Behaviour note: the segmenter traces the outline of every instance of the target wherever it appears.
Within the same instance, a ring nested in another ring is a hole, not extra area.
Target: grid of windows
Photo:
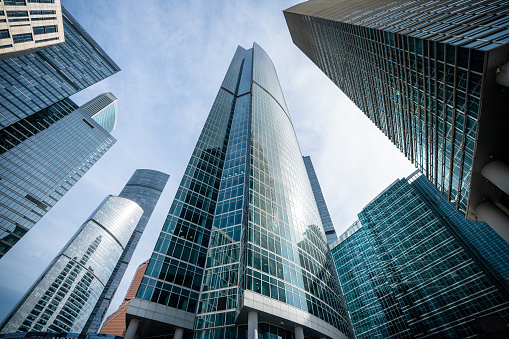
[[[98,333],[99,329],[107,310],[125,272],[135,250],[169,177],[167,174],[153,170],[145,169],[137,169],[122,191],[119,196],[135,202],[143,209],[143,213],[120,257],[111,275],[106,283],[99,299],[91,313],[82,330],[82,334],[87,334]]]
[[[322,223],[327,239],[328,244],[330,244],[336,240],[337,236],[329,213],[318,179],[312,162],[310,156],[304,156],[303,158],[306,169],[311,185]]]
[[[77,232],[56,258],[52,262],[8,316],[0,327],[0,333],[29,332],[33,331],[64,332],[79,333],[90,315],[132,234],[144,211],[136,203],[128,199],[112,196],[108,196],[99,206]]]
[[[307,312],[327,322],[347,335],[352,335],[344,302],[323,231],[309,181],[274,67],[268,55],[255,43],[253,48],[245,52],[245,57],[240,78],[238,94],[215,215],[198,313],[195,324],[195,338],[229,338],[218,333],[225,327],[232,331],[242,300],[242,292],[246,289]]]
[[[37,112],[94,84],[119,71],[118,67],[111,59],[70,14],[62,7],[65,41],[57,46],[51,46],[28,55],[16,57],[0,61],[0,128],[4,128],[29,115]],[[25,33],[20,41],[26,39],[32,39],[32,33]]]
[[[509,6],[506,1],[430,1],[424,2],[410,1],[396,2],[368,0],[356,2],[339,2],[314,0],[286,9],[285,16],[294,42],[311,59],[426,176],[459,210],[466,214],[469,202],[472,169],[479,121],[482,109],[481,90],[484,85],[487,52],[509,43]]]
[[[392,337],[405,338],[470,337],[483,334],[475,321],[487,316],[498,316],[507,321],[509,317],[509,297],[506,289],[479,262],[469,247],[463,245],[463,238],[457,234],[458,226],[447,212],[459,213],[450,206],[448,211],[428,202],[430,185],[423,176],[397,180],[364,208],[357,221],[347,233],[332,244],[332,252],[357,338]],[[442,198],[443,204],[450,204]],[[439,197],[439,193],[435,191],[435,196]]]
[[[83,112],[68,98],[53,105],[0,130],[0,256],[4,255],[87,171],[117,141]]]
[[[239,77],[238,65],[229,70],[225,80],[226,87],[222,87],[217,96],[198,141],[165,222],[136,297],[196,314],[198,298],[204,272],[207,252],[224,164],[236,97],[230,91],[236,91],[237,82],[232,81],[234,88],[227,80]]]
[[[334,267],[304,164],[272,61],[258,45],[249,50],[238,47],[199,139],[176,195],[136,297],[195,314],[194,339],[229,338],[246,335],[246,327],[239,318],[239,312],[245,312],[242,298],[246,290],[268,297],[290,309],[283,317],[305,311],[333,333],[343,332],[346,336],[353,337],[344,300]],[[277,335],[284,338],[293,338],[292,331],[267,324],[260,324],[259,333],[269,336]],[[194,298],[200,291],[198,305]]]

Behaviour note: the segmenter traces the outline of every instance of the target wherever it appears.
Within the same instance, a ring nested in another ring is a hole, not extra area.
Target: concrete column
[[[476,214],[482,219],[496,232],[507,242],[509,243],[509,216],[492,202],[486,202],[477,206],[475,210]]]
[[[183,339],[184,331],[182,328],[177,328],[175,331],[174,335],[174,339]]]
[[[294,331],[295,333],[295,339],[304,339],[304,335],[303,328],[301,327],[295,327]]]
[[[499,85],[503,85],[504,86],[509,87],[509,62],[500,67],[500,72],[496,74],[496,81]]]
[[[248,314],[248,339],[258,339],[258,313],[255,311],[250,311]]]
[[[501,161],[493,161],[484,166],[481,172],[481,174],[499,188],[504,192],[509,195],[509,165],[508,165]]]
[[[124,336],[124,339],[134,339],[140,320],[138,319],[131,319],[131,321],[129,323],[128,327]]]

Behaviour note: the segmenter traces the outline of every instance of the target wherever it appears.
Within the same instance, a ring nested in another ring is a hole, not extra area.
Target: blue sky
[[[93,167],[0,262],[0,319],[3,319],[79,227],[108,194],[118,194],[136,168],[150,168],[170,174],[170,178],[131,262],[108,313],[113,312],[122,301],[137,266],[150,256],[163,223],[204,123],[237,46],[250,48],[255,40],[274,61],[303,155],[311,155],[336,231],[340,234],[355,221],[357,213],[382,190],[396,179],[409,175],[415,168],[403,155],[292,42],[282,12],[299,1],[240,0],[236,1],[186,1],[154,0],[136,1],[62,0],[63,4],[121,68],[121,72],[71,97],[79,106],[100,93],[111,91],[119,100],[119,124],[112,134],[118,141]]]

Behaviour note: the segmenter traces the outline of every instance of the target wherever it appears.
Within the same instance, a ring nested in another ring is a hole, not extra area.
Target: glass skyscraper
[[[110,148],[116,141],[103,127],[86,114],[70,99],[64,99],[0,130],[0,258],[25,235],[63,196]]]
[[[142,336],[173,335],[175,339],[181,339],[185,332],[197,338],[255,338],[259,335],[301,339],[305,337],[353,338],[345,303],[336,274],[311,186],[274,66],[263,49],[255,44],[248,50],[238,47],[206,122],[161,232],[136,297],[130,301],[127,311],[128,327],[124,338],[131,339],[137,334]]]
[[[441,193],[470,220],[486,221],[509,242],[509,134],[506,130],[509,124],[507,87],[509,83],[509,21],[507,14],[509,4],[502,0],[432,1],[408,0],[400,1],[378,0],[311,0],[289,8],[284,13],[293,41],[364,113],[419,169]]]
[[[0,61],[0,258],[4,255],[84,174],[116,141],[109,133],[116,125],[118,117],[118,106],[115,100],[96,100],[97,105],[86,105],[87,113],[81,110],[68,97],[121,70],[74,18],[62,7],[62,20],[65,31],[65,42],[29,54]],[[41,3],[29,3],[29,18],[35,21],[45,4]],[[3,2],[7,6],[16,6],[27,1],[15,1]],[[49,4],[43,11],[52,11],[55,4]],[[115,98],[109,92],[99,97]]]
[[[311,185],[322,223],[327,238],[327,242],[330,244],[336,240],[337,236],[329,213],[318,179],[312,162],[310,156],[304,156],[303,158],[306,169]]]
[[[91,314],[82,330],[83,334],[99,333],[99,329],[107,310],[125,272],[140,239],[170,175],[158,171],[147,169],[138,169],[132,176],[118,197],[126,198],[138,204],[143,210],[143,214],[124,249],[122,254],[106,284],[104,289]]]
[[[80,108],[103,127],[107,131],[110,133],[114,130],[117,124],[118,120],[118,101],[116,97],[110,92],[101,94],[95,98],[82,105]]]
[[[130,237],[143,213],[142,207],[128,199],[109,195],[92,214],[15,307],[0,326],[0,333],[25,332],[68,332],[79,333],[99,298],[109,278],[129,241]]]
[[[358,215],[359,219],[331,245],[332,253],[346,299],[356,338],[454,338],[506,336],[509,318],[509,287],[506,277],[509,266],[509,245],[486,224],[464,220],[453,204],[446,201],[424,176],[417,172],[406,179],[397,180],[370,202]]]
[[[62,13],[65,36],[65,42],[61,43],[27,55],[4,60],[0,60],[0,128],[4,128],[12,124],[54,104],[120,71],[120,69],[115,63],[63,6]]]

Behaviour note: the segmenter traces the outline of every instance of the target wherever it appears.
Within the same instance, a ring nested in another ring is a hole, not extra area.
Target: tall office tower
[[[103,320],[107,310],[125,272],[139,241],[163,190],[170,176],[158,171],[147,169],[137,169],[119,195],[119,196],[133,201],[139,205],[144,211],[142,216],[130,238],[124,250],[99,299],[85,325],[82,330],[83,334],[97,333]]]
[[[434,186],[470,220],[486,221],[509,242],[509,133],[505,130],[509,123],[509,115],[505,113],[509,103],[508,87],[509,83],[509,20],[506,13],[509,8],[507,1],[489,0],[447,1],[331,0],[312,0],[287,9],[284,13],[293,41],[427,177]]]
[[[506,337],[509,318],[509,284],[502,276],[509,268],[509,245],[486,224],[464,220],[461,214],[417,171],[406,179],[397,180],[370,202],[358,215],[359,219],[331,245],[332,253],[347,302],[348,308],[357,338],[441,338]],[[478,245],[489,244],[494,247]]]
[[[315,199],[320,215],[321,220],[327,239],[328,244],[330,244],[336,240],[337,240],[337,236],[321,189],[313,164],[309,156],[304,156],[303,158],[307,173],[313,192]]]
[[[27,55],[0,61],[0,129],[8,126],[56,103],[120,71],[120,69],[114,62],[83,28],[62,6],[62,15],[65,34],[65,42]]]
[[[34,284],[6,318],[0,328],[0,333],[25,332],[68,332],[79,333],[83,327],[123,252],[135,228],[143,213],[142,208],[129,199],[109,195],[92,214]]]
[[[100,124],[109,132],[115,129],[118,119],[118,102],[116,97],[110,92],[104,93],[89,101],[80,107],[87,114]]]
[[[302,157],[275,70],[271,60],[262,48],[255,44],[248,50],[238,47],[200,136],[165,223],[136,296],[129,304],[127,312],[128,327],[124,338],[172,335],[177,339],[194,330],[194,338],[256,338],[260,335],[302,339],[306,337],[353,338],[345,304]]]
[[[65,99],[26,117],[0,130],[0,258],[26,234],[100,158],[117,141],[103,128],[117,124],[114,122],[100,121],[101,125],[86,114],[70,99]]]
[[[118,310],[111,314],[106,320],[102,328],[100,333],[103,334],[115,335],[117,336],[124,337],[127,328],[126,323],[126,315],[127,309],[131,300],[135,297],[140,285],[144,275],[149,262],[148,260],[139,265],[134,276],[124,299]]]
[[[65,41],[60,0],[49,1],[19,0],[4,0],[0,5],[0,60],[28,54],[49,46],[57,44]]]

